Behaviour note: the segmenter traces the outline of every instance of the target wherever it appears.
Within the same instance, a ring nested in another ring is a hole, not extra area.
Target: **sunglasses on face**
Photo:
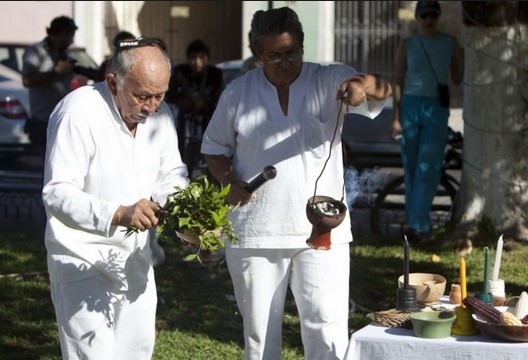
[[[430,12],[432,13],[423,13],[418,16],[422,19],[423,19],[430,18],[428,17],[435,19],[439,17],[440,16],[436,13]]]
[[[134,48],[142,47],[147,46],[156,46],[166,52],[167,48],[164,42],[160,39],[156,38],[152,38],[140,37],[141,38],[130,40],[123,40],[118,43],[116,50],[119,52]]]

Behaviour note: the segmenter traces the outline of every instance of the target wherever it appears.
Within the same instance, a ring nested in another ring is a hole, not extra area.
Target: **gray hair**
[[[296,36],[302,49],[303,49],[304,35],[302,25],[299,20],[298,16],[295,11],[288,7],[275,8],[277,9],[261,10],[255,12],[252,20],[250,34],[250,45],[254,50],[258,52],[262,51],[264,38],[269,35],[277,35],[286,32]]]
[[[138,38],[140,39],[124,40],[118,43],[109,63],[107,72],[116,74],[116,84],[118,89],[121,90],[124,88],[125,81],[129,75],[133,66],[137,61],[138,57],[138,53],[133,50],[139,47],[150,46],[159,48],[166,60],[170,74],[172,65],[164,43],[160,39],[154,38]]]

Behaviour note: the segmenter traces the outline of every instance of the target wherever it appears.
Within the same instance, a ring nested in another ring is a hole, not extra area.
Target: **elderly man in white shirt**
[[[150,359],[154,348],[157,297],[148,231],[157,225],[161,205],[176,186],[186,187],[188,183],[187,169],[179,154],[177,137],[171,112],[163,100],[168,87],[171,65],[164,44],[157,39],[144,38],[122,42],[111,59],[105,81],[80,88],[64,98],[53,111],[49,123],[44,179],[43,199],[48,219],[45,234],[52,299],[54,304],[59,330],[63,359]],[[131,227],[139,230],[126,238],[126,230]]]

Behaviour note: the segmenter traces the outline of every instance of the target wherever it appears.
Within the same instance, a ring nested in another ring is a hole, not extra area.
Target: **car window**
[[[77,61],[76,65],[91,68],[95,68],[97,70],[98,66],[92,58],[86,53],[84,49],[78,48],[74,49],[70,49],[68,52],[71,58],[75,59]]]
[[[16,67],[12,67],[12,68],[20,73],[22,73],[23,61],[23,56],[25,49],[25,47],[18,46],[13,49],[14,55],[14,56],[16,59]]]
[[[25,48],[25,46],[18,45],[14,44],[0,44],[0,64],[4,65],[20,73],[22,68],[22,58]]]
[[[236,60],[232,61],[228,61],[216,64],[216,66],[222,70],[223,74],[223,83],[224,87],[232,81],[237,78],[243,75],[241,69],[243,62],[242,60]]]
[[[0,64],[0,76],[7,79],[14,80],[21,83],[22,79],[21,78],[21,74],[17,71],[7,66]]]
[[[30,44],[4,44],[0,43],[0,64],[4,65],[22,74],[22,58],[25,50]],[[69,56],[77,61],[76,65],[97,70],[99,67],[95,61],[87,54],[84,48],[73,48],[68,50]]]
[[[243,75],[243,73],[239,70],[241,69],[223,69],[223,76],[224,86],[228,84],[235,79]]]
[[[4,47],[0,47],[0,63],[6,65],[8,64],[6,64],[9,60],[9,53],[8,49]]]

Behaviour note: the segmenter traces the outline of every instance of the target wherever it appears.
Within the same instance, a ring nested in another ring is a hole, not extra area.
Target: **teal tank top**
[[[435,75],[440,83],[447,84],[452,54],[452,37],[448,34],[440,32],[433,38],[425,38],[418,34],[408,37],[406,41],[407,66],[403,94],[433,97],[438,97],[438,85]],[[427,51],[431,63],[428,61],[425,51]],[[431,64],[433,66],[435,73],[432,72]]]

